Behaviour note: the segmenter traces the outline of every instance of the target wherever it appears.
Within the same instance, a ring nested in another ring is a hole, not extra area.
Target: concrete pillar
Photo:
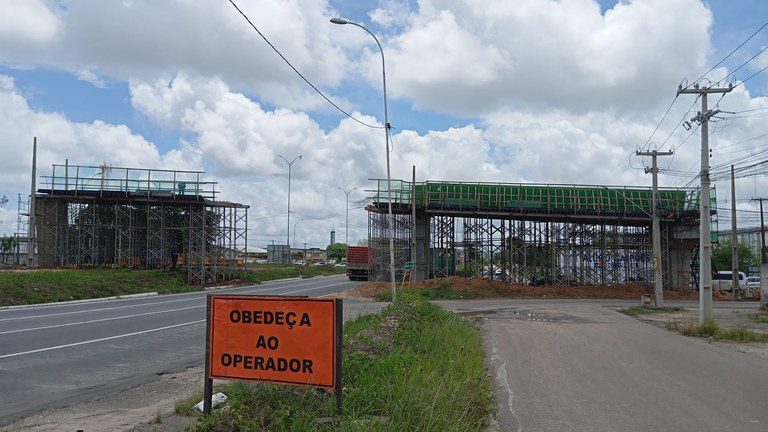
[[[768,264],[762,263],[760,266],[760,308],[763,310],[768,310]]]
[[[412,258],[414,261],[414,267],[412,276],[412,280],[417,281],[422,281],[428,278],[428,267],[430,239],[429,240],[430,227],[429,218],[425,212],[416,212],[416,217],[414,223],[414,237],[415,243]]]
[[[688,289],[690,286],[690,266],[691,254],[690,250],[669,250],[667,265],[668,266],[667,283],[668,290],[679,291]]]

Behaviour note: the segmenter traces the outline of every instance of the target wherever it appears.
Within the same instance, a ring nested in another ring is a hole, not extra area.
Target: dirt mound
[[[467,293],[466,297],[483,297],[492,298],[496,297],[513,298],[562,298],[585,299],[625,299],[636,300],[641,298],[644,293],[653,294],[653,288],[635,284],[607,286],[570,286],[550,285],[534,286],[506,284],[500,281],[481,278],[465,278],[456,276],[440,279],[433,279],[421,282],[413,282],[405,285],[405,289],[422,290],[429,290],[439,287],[448,289],[460,295]],[[348,297],[374,298],[377,294],[389,290],[390,286],[388,282],[368,282],[346,292]],[[698,293],[692,292],[666,291],[664,299],[673,300],[693,300],[698,299]]]

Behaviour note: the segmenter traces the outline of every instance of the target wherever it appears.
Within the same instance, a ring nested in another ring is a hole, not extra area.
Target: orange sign
[[[257,381],[331,388],[335,387],[338,374],[340,323],[336,299],[266,296],[210,295],[208,336],[209,340],[208,369],[208,378]]]

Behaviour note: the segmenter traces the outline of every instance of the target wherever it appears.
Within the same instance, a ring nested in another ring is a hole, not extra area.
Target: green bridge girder
[[[413,197],[418,210],[433,211],[437,210],[566,214],[591,214],[607,216],[618,216],[648,217],[652,212],[652,188],[616,186],[504,183],[430,181],[413,183],[400,180],[391,180],[392,204],[397,207],[411,206]],[[675,188],[658,188],[658,212],[663,219],[698,218],[699,197],[698,190]],[[378,208],[387,206],[387,180],[377,180],[377,188],[373,197],[373,207]],[[711,202],[712,210],[716,213],[716,196],[713,189]]]

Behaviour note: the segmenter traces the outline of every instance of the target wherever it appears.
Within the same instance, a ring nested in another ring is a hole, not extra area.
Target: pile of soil
[[[572,286],[550,285],[533,286],[508,284],[501,281],[482,278],[466,278],[457,276],[447,278],[433,279],[421,282],[413,282],[405,284],[405,289],[424,290],[435,288],[439,285],[447,285],[447,288],[459,294],[468,293],[467,297],[508,298],[562,298],[585,299],[622,299],[637,300],[647,293],[653,295],[653,288],[637,284],[605,286]],[[346,292],[346,297],[375,298],[378,293],[390,290],[389,282],[368,282]],[[698,300],[698,293],[687,291],[665,291],[665,300]]]

